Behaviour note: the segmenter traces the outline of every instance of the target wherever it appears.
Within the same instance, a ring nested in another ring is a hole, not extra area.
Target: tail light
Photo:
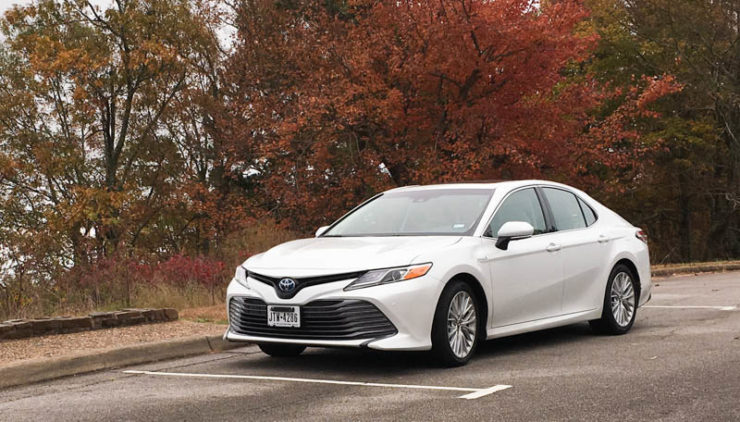
[[[640,240],[647,244],[648,242],[648,237],[646,233],[642,229],[638,229],[635,234],[636,237]]]

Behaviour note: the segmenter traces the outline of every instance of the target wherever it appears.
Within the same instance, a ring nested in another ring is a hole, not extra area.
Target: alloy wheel
[[[629,274],[625,272],[619,272],[614,278],[612,285],[610,294],[612,314],[616,323],[621,327],[625,327],[631,322],[635,308],[635,294],[632,280]]]
[[[477,321],[475,305],[472,297],[465,291],[458,291],[451,301],[448,311],[447,320],[447,331],[449,344],[452,351],[458,358],[465,358],[471,351],[475,343],[475,339],[477,328]]]

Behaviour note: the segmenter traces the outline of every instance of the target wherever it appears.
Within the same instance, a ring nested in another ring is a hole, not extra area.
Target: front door
[[[487,254],[492,283],[493,299],[493,327],[499,327],[556,316],[562,314],[563,278],[563,270],[559,245],[553,243],[552,238],[548,232],[542,206],[534,188],[525,188],[513,192],[507,196],[497,210],[483,240]],[[536,230],[531,238],[511,241],[506,251],[495,247],[496,234],[502,225],[509,221],[522,221],[530,223]]]

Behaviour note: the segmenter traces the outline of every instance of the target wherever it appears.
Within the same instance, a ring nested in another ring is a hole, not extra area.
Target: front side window
[[[546,232],[546,226],[544,216],[537,194],[533,188],[527,188],[510,194],[504,201],[498,209],[485,235],[492,237],[496,237],[498,232],[503,224],[510,221],[521,221],[526,222],[532,225],[534,229],[534,234],[540,234]]]
[[[581,208],[575,195],[564,190],[552,188],[543,188],[542,190],[550,206],[554,219],[555,226],[557,230],[567,230],[586,227],[586,223]]]
[[[472,234],[488,204],[493,193],[492,189],[428,189],[422,190],[396,191],[386,193],[367,203],[350,214],[330,228],[322,237],[381,236],[448,235],[468,235]]]

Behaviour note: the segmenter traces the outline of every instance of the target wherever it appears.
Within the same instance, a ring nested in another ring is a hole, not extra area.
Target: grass
[[[651,268],[653,276],[669,276],[672,274],[689,273],[733,271],[740,270],[740,260],[726,260],[724,261],[696,262],[658,265],[653,265]]]
[[[176,285],[149,280],[136,282],[126,268],[101,275],[99,284],[91,283],[62,288],[54,284],[26,282],[22,288],[11,288],[0,284],[0,320],[54,316],[82,315],[95,311],[110,311],[129,307],[136,308],[155,308],[166,307],[181,310],[185,318],[194,321],[226,323],[226,311],[223,302],[227,285],[235,268],[249,255],[261,252],[281,243],[301,237],[301,235],[287,230],[270,220],[262,221],[242,231],[232,233],[221,241],[218,248],[209,258],[224,262],[226,267],[224,271],[222,284],[210,289],[200,284],[190,283]],[[127,283],[132,283],[129,293],[124,289]],[[127,304],[123,297],[129,297],[131,301]]]
[[[196,322],[207,323],[228,324],[228,322],[225,304],[222,303],[217,305],[201,307],[187,308],[180,310],[180,318]]]
[[[711,266],[719,266],[736,265],[740,265],[740,260],[719,260],[717,261],[694,262],[682,263],[678,263],[658,264],[652,265],[652,268],[659,269],[666,269],[697,268]]]

